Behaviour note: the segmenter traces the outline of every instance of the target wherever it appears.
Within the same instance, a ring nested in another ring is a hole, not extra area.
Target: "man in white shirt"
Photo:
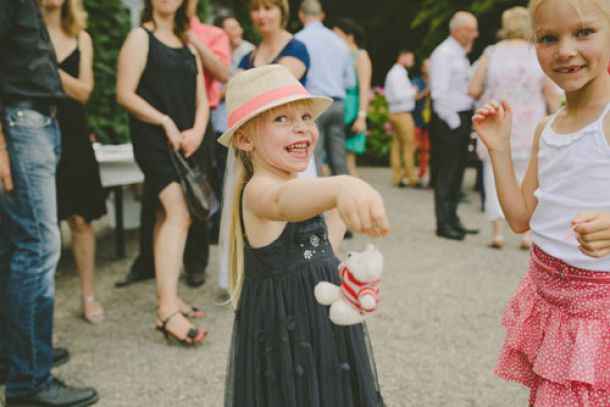
[[[318,167],[318,173],[320,173],[322,161],[325,157],[333,175],[342,174],[348,174],[345,147],[345,134],[343,118],[343,100],[346,95],[346,89],[353,87],[355,83],[354,67],[350,50],[341,38],[322,24],[325,16],[320,4],[317,0],[304,0],[300,7],[299,17],[304,26],[303,30],[298,32],[295,37],[306,45],[310,58],[310,65],[305,86],[311,94],[333,98],[334,102],[317,120],[320,135],[315,154]]]
[[[437,226],[436,234],[440,237],[456,240],[462,240],[466,233],[478,233],[478,231],[465,228],[457,215],[457,207],[460,195],[470,137],[473,100],[468,95],[468,85],[470,77],[470,63],[467,57],[478,34],[477,18],[468,12],[458,11],[449,22],[450,36],[433,51],[430,60],[430,83],[433,112],[431,166],[435,195],[435,211]]]
[[[415,106],[415,99],[417,88],[410,82],[407,69],[414,66],[415,58],[411,51],[400,50],[396,62],[386,75],[384,87],[385,91],[385,97],[389,105],[389,120],[394,128],[390,159],[391,163],[393,185],[399,187],[405,187],[404,179],[408,180],[408,186],[420,187],[415,170],[414,162],[415,148],[414,138],[415,128],[412,113]],[[401,157],[404,164],[404,171],[401,171]]]

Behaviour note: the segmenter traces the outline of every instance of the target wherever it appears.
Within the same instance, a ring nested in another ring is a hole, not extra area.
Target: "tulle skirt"
[[[503,318],[503,324],[508,331],[495,373],[502,378],[520,383],[531,388],[530,404],[536,407],[610,407],[610,273],[590,271],[573,267],[533,246],[531,253],[528,274],[521,283],[517,293],[507,305]]]

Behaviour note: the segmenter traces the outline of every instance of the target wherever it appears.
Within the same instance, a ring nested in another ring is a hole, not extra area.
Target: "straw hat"
[[[248,121],[263,112],[284,104],[301,100],[311,100],[314,120],[332,104],[332,99],[320,96],[312,96],[291,73],[288,69],[280,65],[267,65],[260,67],[243,71],[228,82],[226,102],[229,129],[217,141],[226,146],[230,146],[233,133]]]

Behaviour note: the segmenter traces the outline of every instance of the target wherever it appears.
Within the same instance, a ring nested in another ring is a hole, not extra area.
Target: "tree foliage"
[[[89,14],[89,24],[88,31],[93,39],[94,51],[94,72],[95,86],[90,100],[86,109],[88,123],[100,142],[111,144],[123,143],[129,141],[126,112],[117,105],[115,93],[117,59],[120,48],[130,28],[129,13],[120,0],[85,0],[84,4]]]

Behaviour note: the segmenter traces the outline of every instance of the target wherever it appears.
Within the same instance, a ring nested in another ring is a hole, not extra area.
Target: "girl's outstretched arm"
[[[254,176],[247,185],[244,191],[244,201],[252,214],[261,219],[272,221],[296,222],[305,220],[336,207],[341,218],[350,230],[375,236],[382,236],[389,233],[389,224],[381,195],[367,183],[355,177],[343,175],[311,179],[295,179],[279,182],[271,177],[261,176]]]
[[[544,122],[540,124],[536,130],[529,165],[521,187],[519,185],[514,171],[511,154],[510,139],[512,124],[512,110],[506,101],[502,101],[501,105],[493,101],[476,110],[473,119],[473,126],[488,149],[492,163],[497,192],[500,203],[511,229],[518,233],[523,233],[529,230],[529,222],[537,204],[534,192],[538,186],[537,163],[538,142]]]

